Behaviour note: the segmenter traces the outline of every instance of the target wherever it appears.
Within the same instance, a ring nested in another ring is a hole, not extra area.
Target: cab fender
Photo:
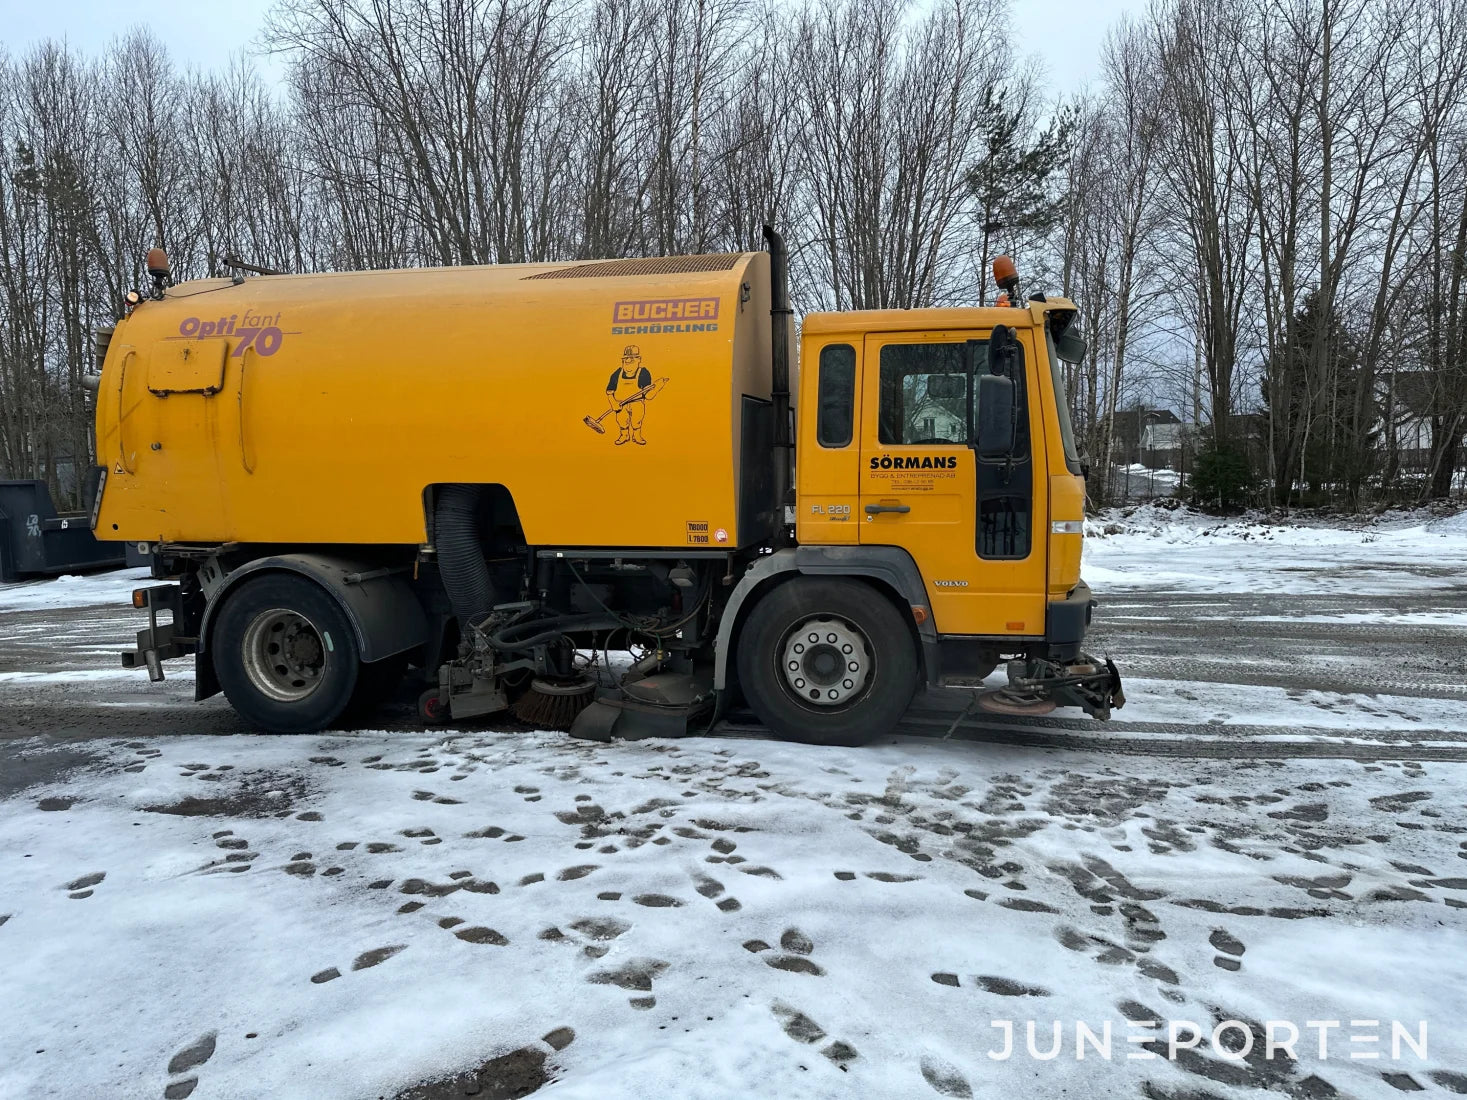
[[[908,621],[919,652],[924,679],[933,682],[941,666],[938,654],[938,635],[930,611],[923,623],[917,625],[911,607],[930,608],[920,572],[910,554],[901,548],[885,546],[802,546],[780,550],[757,559],[737,583],[724,609],[715,640],[715,689],[722,692],[729,686],[732,652],[742,621],[762,593],[798,575],[864,577],[899,605]]]

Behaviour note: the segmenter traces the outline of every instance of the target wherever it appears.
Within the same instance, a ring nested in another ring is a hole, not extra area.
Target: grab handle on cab
[[[237,412],[238,438],[242,468],[248,474],[253,474],[255,466],[250,457],[246,433],[245,385],[249,366],[253,358],[254,347],[246,347],[240,358],[239,375],[237,387]]]
[[[130,347],[124,354],[119,367],[117,385],[115,394],[118,456],[118,463],[124,472],[131,474],[135,472],[134,463],[130,457],[125,441],[125,429],[128,413],[124,406],[126,378],[129,364],[136,360],[136,351]]]

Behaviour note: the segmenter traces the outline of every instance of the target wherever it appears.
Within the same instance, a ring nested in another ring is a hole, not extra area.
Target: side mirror
[[[1055,347],[1056,353],[1061,360],[1071,363],[1080,363],[1085,357],[1087,350],[1087,343],[1083,338],[1073,332],[1072,328],[1055,340]]]
[[[1006,457],[1012,452],[1014,443],[1014,385],[1011,379],[1000,375],[991,374],[978,377],[977,383],[977,451],[980,458],[993,459]]]

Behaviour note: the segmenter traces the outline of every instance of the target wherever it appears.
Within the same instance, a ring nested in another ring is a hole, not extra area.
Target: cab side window
[[[825,346],[820,352],[817,403],[817,441],[821,447],[842,448],[852,443],[854,428],[854,406],[856,371],[856,358],[854,348],[846,343]]]
[[[882,347],[880,358],[880,397],[878,413],[878,437],[881,444],[965,445],[969,442],[968,413],[969,395],[963,343],[922,343],[918,344],[889,344]]]

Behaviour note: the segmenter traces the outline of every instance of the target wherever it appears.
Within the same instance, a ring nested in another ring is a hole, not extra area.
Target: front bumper
[[[1048,700],[1059,706],[1078,706],[1091,716],[1103,720],[1109,718],[1111,711],[1124,706],[1125,698],[1120,675],[1113,660],[1094,658],[1083,651],[1084,639],[1097,605],[1087,584],[1080,580],[1064,599],[1050,602],[1047,608],[1044,658],[1010,662],[1008,693],[1015,698]]]
[[[1089,586],[1081,580],[1063,599],[1051,601],[1047,606],[1045,636],[1047,655],[1050,660],[1063,662],[1081,659],[1084,638],[1091,621],[1096,604]]]

